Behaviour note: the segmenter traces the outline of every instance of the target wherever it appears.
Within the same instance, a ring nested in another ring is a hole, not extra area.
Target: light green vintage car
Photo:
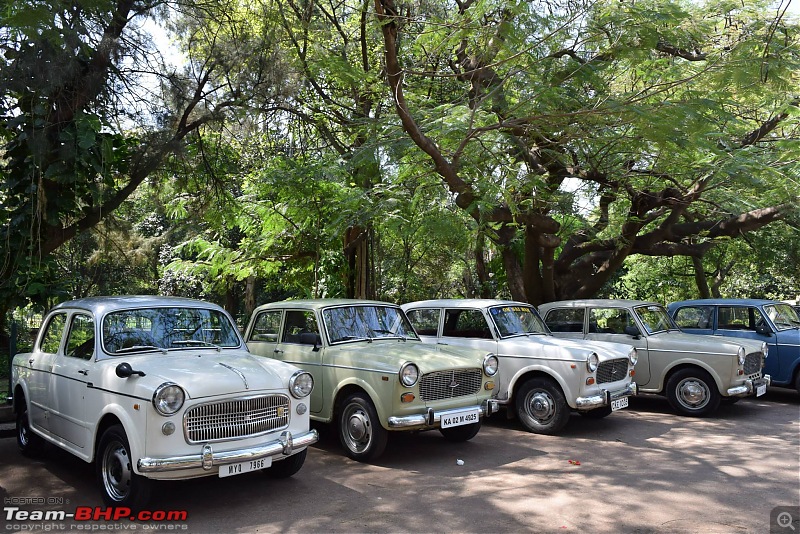
[[[481,425],[481,418],[497,411],[499,405],[492,398],[499,362],[494,354],[475,350],[422,344],[399,306],[376,301],[319,299],[274,302],[255,309],[245,332],[246,341],[251,353],[289,362],[312,374],[315,382],[309,407],[312,420],[335,424],[342,444],[349,457],[359,461],[369,461],[379,456],[385,449],[390,431],[412,431],[438,429],[447,440],[467,441],[477,434]]]

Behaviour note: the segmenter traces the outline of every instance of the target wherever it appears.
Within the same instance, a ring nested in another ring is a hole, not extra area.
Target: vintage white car
[[[530,432],[553,435],[565,426],[572,410],[589,417],[600,418],[628,405],[628,397],[636,394],[636,383],[632,380],[637,354],[630,346],[612,343],[573,342],[555,338],[550,334],[533,306],[516,301],[475,299],[442,299],[409,303],[402,306],[423,341],[444,345],[478,348],[496,353],[502,370],[496,392],[497,401],[510,408],[509,415],[515,415]]]
[[[251,356],[230,316],[220,306],[189,299],[140,296],[87,298],[58,304],[46,316],[31,352],[14,356],[12,370],[13,404],[16,415],[18,447],[26,455],[39,451],[44,441],[62,448],[88,462],[94,461],[105,504],[139,509],[147,503],[154,479],[184,479],[210,475],[223,477],[260,469],[277,478],[295,474],[304,463],[308,446],[317,441],[317,431],[310,428],[308,399],[314,385],[311,375],[291,365]]]
[[[547,325],[554,335],[572,339],[610,341],[630,344],[637,348],[640,358],[635,368],[637,383],[641,392],[664,394],[675,411],[681,415],[704,416],[713,413],[724,398],[731,404],[743,396],[764,394],[771,378],[762,372],[769,351],[765,342],[718,336],[694,336],[680,331],[662,305],[653,302],[630,300],[587,299],[547,303],[539,307]]]
[[[421,343],[400,307],[385,302],[341,299],[319,299],[275,302],[258,307],[252,316],[244,336],[252,353],[297,365],[314,375],[315,386],[310,399],[311,418],[317,421],[335,424],[341,442],[348,456],[361,462],[377,458],[385,450],[390,432],[438,429],[446,440],[464,441],[476,436],[481,426],[481,418],[497,411],[497,403],[491,399],[499,366],[497,358],[489,351],[429,346]]]

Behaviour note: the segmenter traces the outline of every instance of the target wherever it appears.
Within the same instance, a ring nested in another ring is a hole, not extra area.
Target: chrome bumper
[[[200,468],[209,471],[216,466],[270,457],[285,456],[292,455],[295,449],[308,446],[318,441],[318,433],[315,428],[309,431],[298,435],[293,435],[288,431],[283,431],[278,439],[256,447],[220,452],[214,452],[211,444],[203,445],[202,452],[198,454],[160,458],[140,458],[137,463],[138,471],[142,473],[148,473]]]
[[[470,406],[438,411],[429,408],[425,414],[418,414],[400,417],[391,415],[388,419],[388,427],[394,429],[402,429],[418,427],[439,427],[442,416],[456,414],[465,410],[478,409],[481,416],[485,417],[500,410],[498,400],[492,399],[482,401],[481,406]]]
[[[578,397],[576,400],[576,408],[579,410],[593,409],[598,407],[609,406],[613,400],[623,397],[637,395],[638,391],[638,385],[634,382],[630,382],[625,388],[613,391],[604,390],[602,394],[585,397]]]
[[[743,385],[727,389],[727,396],[745,396],[755,392],[758,386],[764,385],[769,386],[771,383],[771,375],[765,375],[760,379],[752,380],[748,378]]]

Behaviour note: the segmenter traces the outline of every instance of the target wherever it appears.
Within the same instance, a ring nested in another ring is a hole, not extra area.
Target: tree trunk
[[[701,298],[711,298],[711,292],[707,281],[703,264],[701,257],[692,256],[691,259],[694,270],[694,279]]]

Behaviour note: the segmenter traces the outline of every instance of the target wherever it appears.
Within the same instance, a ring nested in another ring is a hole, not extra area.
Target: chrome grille
[[[188,443],[202,443],[251,437],[286,427],[289,423],[289,398],[284,395],[269,395],[234,399],[221,402],[203,404],[191,408],[184,414],[184,431]]]
[[[598,367],[596,374],[596,379],[598,384],[618,381],[624,379],[628,374],[628,367],[629,361],[626,357],[622,359],[615,359],[601,362]]]
[[[461,369],[459,370],[452,370],[435,372],[423,375],[420,381],[420,395],[422,400],[427,402],[453,398],[469,395],[474,395],[480,390],[482,382],[482,371],[479,369]]]
[[[744,368],[744,374],[749,375],[760,373],[762,366],[762,355],[759,351],[758,353],[747,354],[745,359]]]

